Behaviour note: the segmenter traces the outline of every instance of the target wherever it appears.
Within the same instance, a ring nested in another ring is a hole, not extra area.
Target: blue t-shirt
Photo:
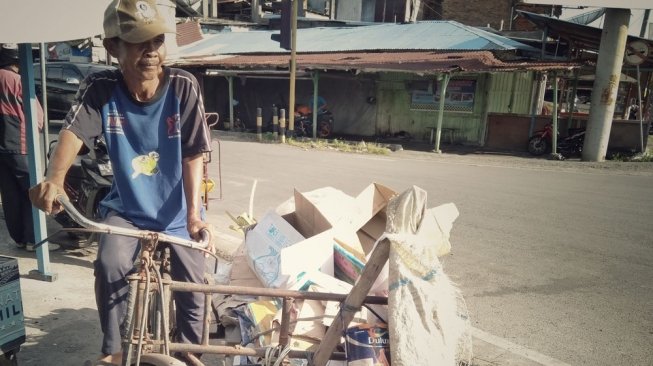
[[[119,71],[111,70],[90,75],[81,85],[74,104],[66,118],[65,127],[82,139],[87,146],[91,147],[96,137],[103,133],[106,142],[114,174],[111,190],[101,203],[103,211],[112,210],[129,220],[139,228],[156,231],[187,238],[187,213],[182,172],[182,159],[210,150],[210,138],[208,126],[205,122],[203,104],[198,83],[191,73],[178,69],[164,68],[164,80],[156,95],[147,102],[136,101],[130,94]]]

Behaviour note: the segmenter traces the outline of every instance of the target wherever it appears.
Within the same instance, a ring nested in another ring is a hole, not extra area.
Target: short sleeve
[[[83,80],[79,88],[72,106],[65,119],[63,128],[72,132],[82,140],[88,149],[93,149],[95,139],[102,134],[102,109],[104,105],[108,101],[113,90],[117,86],[118,76],[117,72],[103,72],[92,74]]]
[[[183,158],[194,156],[201,153],[211,151],[210,142],[210,132],[207,124],[205,120],[205,114],[202,96],[197,80],[193,75],[183,70],[173,69],[170,74],[176,89],[180,97],[180,120],[182,155]]]

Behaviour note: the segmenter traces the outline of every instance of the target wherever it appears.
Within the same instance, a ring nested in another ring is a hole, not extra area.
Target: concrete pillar
[[[438,79],[439,93],[440,98],[439,101],[439,105],[437,119],[436,131],[434,152],[441,153],[440,147],[440,143],[442,127],[445,97],[446,93],[447,85],[450,79],[450,75],[445,73],[441,75]]]
[[[604,25],[602,33],[596,70],[596,76],[592,91],[592,95],[590,111],[585,138],[582,156],[582,161],[604,161],[607,150],[615,106],[624,53],[627,39],[630,15],[630,10],[609,8],[606,12]]]
[[[260,24],[261,22],[261,13],[262,9],[259,0],[252,0],[251,3],[251,21],[254,23]]]

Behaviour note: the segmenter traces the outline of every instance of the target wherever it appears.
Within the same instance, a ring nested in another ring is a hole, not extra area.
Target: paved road
[[[223,199],[210,202],[211,220],[225,232],[229,221],[223,210],[236,214],[247,210],[252,181],[258,179],[253,212],[257,217],[292,196],[293,187],[303,192],[330,185],[354,196],[371,182],[380,182],[401,192],[414,184],[428,191],[430,207],[453,201],[461,212],[451,234],[453,254],[444,259],[444,269],[463,290],[475,331],[475,346],[484,352],[475,362],[492,364],[597,365],[653,365],[653,258],[653,163],[638,164],[558,162],[510,156],[437,154],[404,151],[385,156],[348,154],[334,151],[304,150],[287,146],[231,141],[227,135],[220,144],[221,158],[215,155],[210,174],[217,177],[217,161],[221,162]]]
[[[400,192],[415,184],[428,192],[430,206],[453,201],[461,212],[451,234],[453,254],[444,258],[444,268],[463,291],[474,327],[475,365],[653,365],[653,232],[653,163],[638,164],[558,162],[509,156],[455,153],[441,155],[404,151],[385,156],[360,155],[328,151],[304,150],[286,146],[237,141],[225,135],[210,167],[210,174],[217,178],[219,161],[223,178],[223,200],[217,200],[217,192],[212,193],[208,218],[224,233],[229,234],[229,220],[224,210],[237,214],[247,209],[253,179],[259,179],[254,202],[254,215],[259,217],[291,196],[293,188],[306,191],[330,185],[354,196],[371,182],[380,182]],[[52,253],[52,269],[60,278],[50,284],[27,278],[24,274],[37,267],[33,255],[2,244],[0,254],[18,258],[23,276],[21,280],[28,338],[19,357],[24,365],[77,364],[96,355],[99,338],[99,329],[92,295],[92,269],[93,251],[60,251]],[[9,244],[3,224],[0,239]]]

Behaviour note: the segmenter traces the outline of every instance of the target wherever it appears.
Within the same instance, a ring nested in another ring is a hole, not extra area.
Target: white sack
[[[453,220],[443,219],[452,222],[438,224],[438,230],[431,240],[418,240],[419,229],[424,217],[430,214],[426,209],[427,195],[421,188],[413,187],[390,201],[387,210],[386,236],[391,242],[389,265],[389,321],[391,354],[393,366],[442,365],[456,366],[459,361],[471,361],[471,327],[466,308],[460,291],[443,271],[438,255],[445,248],[449,248],[449,233]],[[452,210],[451,203],[434,215],[436,220],[451,216]],[[444,211],[450,215],[439,215]],[[454,219],[458,215],[455,209]]]

